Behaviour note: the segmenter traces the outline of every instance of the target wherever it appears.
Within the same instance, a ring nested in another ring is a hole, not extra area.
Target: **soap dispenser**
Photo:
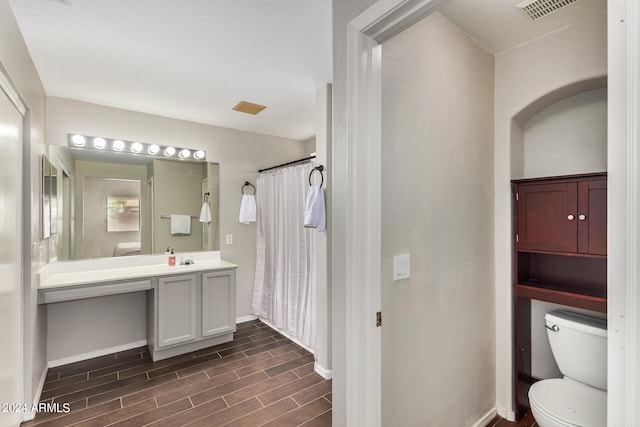
[[[171,266],[175,266],[176,264],[176,256],[174,255],[174,251],[175,250],[171,249],[170,254],[168,258],[168,265]]]

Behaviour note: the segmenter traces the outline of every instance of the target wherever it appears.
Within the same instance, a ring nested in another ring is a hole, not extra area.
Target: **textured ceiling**
[[[520,45],[567,26],[571,25],[607,10],[607,0],[579,0],[572,4],[535,21],[531,20],[522,10],[516,7],[524,0],[449,0],[438,9],[441,13],[476,39],[486,48],[493,53],[499,53]]]
[[[318,86],[331,82],[331,0],[67,0],[70,6],[55,0],[9,0],[17,21],[44,86],[47,95],[67,98],[175,118],[302,140],[315,135],[315,91]],[[267,105],[266,109],[257,116],[231,111],[242,100]]]
[[[175,118],[302,140],[315,135],[315,90],[319,86],[332,81],[331,0],[9,0],[47,94],[67,98]],[[607,10],[607,0],[580,0],[561,10],[534,22],[515,6],[523,0],[448,0],[439,8],[440,12],[467,32],[492,53],[499,53]],[[268,106],[257,117],[231,110],[242,100]]]

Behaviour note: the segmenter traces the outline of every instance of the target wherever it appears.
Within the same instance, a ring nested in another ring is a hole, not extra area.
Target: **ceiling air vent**
[[[236,105],[233,109],[233,110],[249,114],[255,115],[259,113],[266,108],[265,106],[248,102],[246,101],[242,101]]]
[[[578,0],[527,0],[515,6],[525,11],[532,20],[537,20],[551,13],[559,10],[576,2]]]

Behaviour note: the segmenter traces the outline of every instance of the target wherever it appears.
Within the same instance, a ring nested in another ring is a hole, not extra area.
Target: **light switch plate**
[[[407,255],[400,255],[394,256],[394,281],[410,278],[410,255],[406,254]]]

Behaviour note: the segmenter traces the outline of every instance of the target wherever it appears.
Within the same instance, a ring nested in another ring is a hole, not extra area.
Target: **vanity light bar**
[[[132,154],[157,156],[163,158],[171,158],[183,160],[190,160],[206,161],[206,152],[202,150],[193,151],[189,149],[170,146],[162,146],[155,144],[148,144],[137,142],[112,139],[75,134],[68,134],[68,145],[73,148],[78,148],[94,150],[117,152]]]

